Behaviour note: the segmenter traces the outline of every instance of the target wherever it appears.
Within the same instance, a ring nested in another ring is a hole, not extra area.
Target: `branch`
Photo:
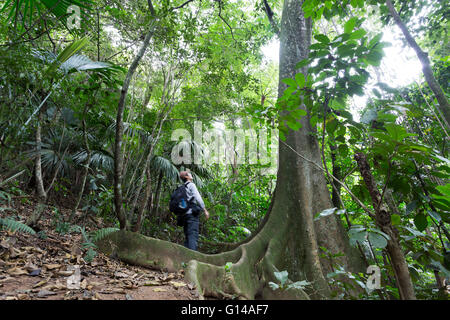
[[[174,11],[178,9],[182,8],[191,2],[195,0],[189,0],[183,3],[183,4],[176,7],[174,7],[169,11]]]
[[[152,15],[153,16],[155,16],[156,13],[153,5],[151,0],[147,0],[148,5],[150,12]]]
[[[230,25],[229,24],[221,15],[222,8],[223,4],[222,0],[216,0],[218,3],[219,7],[219,11],[218,15],[221,19],[228,27],[230,30],[232,37],[235,42],[237,42],[235,38],[234,37],[233,31]]]
[[[278,27],[273,18],[274,13],[273,12],[267,1],[268,0],[263,0],[264,4],[264,8],[274,32],[275,32],[278,37],[280,32]]]

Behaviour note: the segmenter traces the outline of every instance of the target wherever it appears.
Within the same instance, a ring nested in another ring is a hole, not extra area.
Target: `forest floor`
[[[183,271],[176,273],[168,273],[130,265],[99,253],[90,261],[86,261],[86,250],[83,246],[83,236],[78,232],[56,232],[55,224],[56,219],[54,211],[47,208],[43,213],[38,225],[40,231],[39,235],[6,231],[0,231],[0,300],[198,300],[198,294],[194,287],[184,280]],[[18,220],[24,223],[36,208],[37,202],[31,199],[26,201],[12,200],[8,207],[3,205],[0,211],[0,217],[6,217],[6,207]],[[85,223],[85,228],[87,232],[109,226],[99,218],[88,217]],[[60,208],[58,215],[67,217],[70,213],[70,209]]]

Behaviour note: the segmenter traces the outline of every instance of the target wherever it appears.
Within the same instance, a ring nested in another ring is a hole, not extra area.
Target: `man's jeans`
[[[184,218],[184,227],[185,239],[184,246],[192,250],[197,250],[197,245],[199,233],[199,215],[195,216],[192,214],[187,214]]]

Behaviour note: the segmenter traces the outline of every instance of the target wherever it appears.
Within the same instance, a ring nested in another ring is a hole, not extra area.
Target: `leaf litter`
[[[99,253],[89,262],[84,259],[86,251],[82,245],[84,241],[81,235],[76,233],[59,234],[55,232],[50,220],[42,218],[39,228],[45,232],[46,237],[41,238],[35,235],[5,231],[0,231],[0,300],[139,300],[197,300],[198,296],[193,285],[185,282],[183,271],[175,273],[162,272],[142,267],[128,265],[122,262]],[[95,224],[93,228],[103,228]]]

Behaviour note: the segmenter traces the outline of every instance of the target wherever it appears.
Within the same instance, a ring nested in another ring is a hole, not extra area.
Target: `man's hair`
[[[186,182],[187,180],[187,178],[190,173],[187,171],[181,171],[180,173],[180,177],[183,182]]]

